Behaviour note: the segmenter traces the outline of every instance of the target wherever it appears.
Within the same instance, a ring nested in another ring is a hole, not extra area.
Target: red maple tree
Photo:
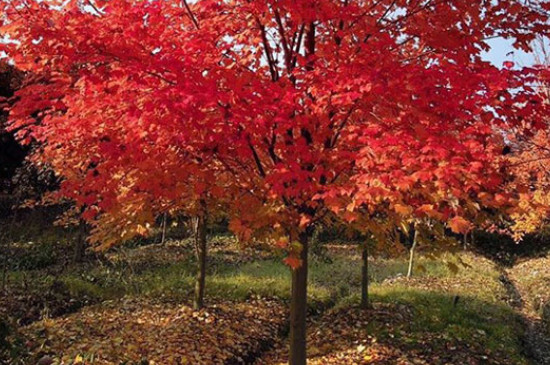
[[[400,0],[230,0],[226,1],[204,0],[191,4],[184,1],[42,1],[17,0],[1,3],[3,25],[0,31],[8,41],[0,46],[18,66],[38,77],[17,94],[11,113],[11,128],[20,130],[21,139],[35,139],[43,144],[35,159],[51,165],[64,179],[61,193],[86,207],[84,218],[107,220],[125,210],[134,213],[136,231],[166,201],[181,205],[190,180],[199,176],[209,187],[219,174],[200,173],[204,166],[213,166],[231,177],[224,195],[239,194],[233,203],[231,227],[244,239],[257,234],[289,248],[287,262],[292,268],[290,364],[306,364],[305,332],[308,241],[314,223],[332,211],[345,220],[356,220],[357,209],[376,209],[382,204],[403,214],[426,215],[447,222],[458,231],[468,229],[463,202],[477,200],[488,206],[504,205],[510,198],[499,192],[502,181],[495,159],[502,151],[502,140],[495,131],[498,127],[531,120],[539,113],[540,97],[526,86],[535,70],[500,69],[481,59],[482,51],[488,49],[487,39],[498,36],[512,39],[516,47],[528,50],[533,37],[548,31],[549,2]]]

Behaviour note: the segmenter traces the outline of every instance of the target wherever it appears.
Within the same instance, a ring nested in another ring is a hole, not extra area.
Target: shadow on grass
[[[523,328],[520,318],[510,307],[503,303],[485,301],[473,296],[458,297],[435,292],[404,287],[394,287],[374,286],[371,297],[376,309],[364,313],[356,309],[357,297],[348,298],[347,303],[340,306],[321,321],[328,326],[339,326],[338,321],[350,321],[350,316],[355,315],[366,320],[358,330],[350,329],[347,344],[356,343],[362,339],[369,338],[381,357],[377,363],[395,363],[399,358],[422,359],[430,364],[528,364],[522,349]],[[338,350],[347,351],[343,348]]]

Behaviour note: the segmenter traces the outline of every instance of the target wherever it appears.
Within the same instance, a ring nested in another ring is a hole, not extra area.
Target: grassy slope
[[[458,262],[458,257],[449,255],[437,261],[421,257],[417,261],[424,269],[410,282],[399,276],[406,272],[406,261],[401,259],[375,259],[371,266],[372,287],[371,294],[376,307],[371,319],[363,322],[363,314],[354,308],[358,302],[360,279],[360,257],[353,251],[332,255],[333,263],[312,259],[309,294],[311,306],[322,308],[334,305],[333,309],[313,321],[310,328],[312,353],[320,363],[331,363],[330,359],[340,353],[352,351],[350,356],[360,353],[361,359],[376,359],[375,355],[355,349],[359,343],[379,352],[376,346],[382,344],[390,349],[385,356],[391,361],[415,349],[430,348],[428,352],[415,354],[420,359],[430,358],[434,352],[445,353],[455,351],[465,354],[467,360],[495,363],[523,364],[519,338],[521,330],[514,313],[501,301],[505,294],[498,280],[499,273],[491,262],[468,254],[459,257],[470,266],[454,274],[443,261]],[[58,275],[45,274],[41,271],[18,271],[10,274],[11,282],[19,282],[24,277],[48,286],[56,280],[64,283],[72,298],[87,297],[93,302],[130,297],[138,300],[154,298],[169,302],[180,301],[188,303],[191,297],[194,273],[194,263],[188,246],[170,245],[166,247],[153,246],[121,251],[106,262],[72,266]],[[287,299],[290,291],[289,271],[281,262],[281,258],[250,252],[241,254],[216,244],[211,255],[207,287],[208,303],[215,303],[221,300],[241,302],[248,298],[257,296]],[[334,338],[330,341],[334,346],[319,350],[335,332],[319,339],[314,336],[320,327],[327,328],[347,315],[358,319],[358,329],[342,329],[352,337],[341,336],[343,343]],[[276,350],[266,356],[266,364],[284,361],[286,350]],[[386,312],[400,314],[387,317]],[[458,294],[458,305],[454,300]]]
[[[456,256],[446,255],[436,262],[423,257],[417,261],[426,269],[410,281],[401,276],[406,270],[406,262],[400,259],[376,260],[372,266],[373,283],[371,287],[371,297],[374,303],[374,310],[363,312],[357,309],[359,298],[356,287],[353,294],[340,300],[338,304],[319,319],[313,320],[309,327],[310,360],[312,364],[372,363],[381,364],[406,364],[411,362],[422,364],[439,364],[452,363],[523,364],[527,363],[521,352],[521,325],[516,313],[502,301],[506,294],[499,281],[499,272],[490,261],[468,254],[463,254]],[[280,344],[275,350],[265,356],[258,364],[283,364],[286,360],[285,344]],[[470,266],[454,273],[443,261],[458,263],[460,259]],[[358,273],[351,275],[357,277]]]
[[[508,270],[511,277],[515,282],[520,292],[525,303],[525,308],[533,314],[540,314],[544,305],[550,305],[550,255],[546,257],[541,257],[521,262]]]

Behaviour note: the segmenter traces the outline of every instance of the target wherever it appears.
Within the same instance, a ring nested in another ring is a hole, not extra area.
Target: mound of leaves
[[[546,305],[550,305],[550,256],[526,260],[509,269],[510,276],[515,283],[526,305],[527,309],[542,315]]]
[[[330,311],[312,321],[308,327],[308,365],[370,364],[390,365],[428,364],[432,365],[463,364],[490,364],[499,365],[519,363],[501,353],[493,353],[478,340],[486,334],[481,330],[474,336],[479,338],[461,339],[452,336],[446,331],[419,330],[413,326],[415,310],[412,306],[400,304],[376,304],[375,308],[366,311],[358,308],[343,308]],[[286,364],[288,360],[286,343],[279,343],[276,348],[257,361],[256,365]]]
[[[53,320],[42,320],[22,329],[22,333],[29,339],[29,347],[34,362],[40,359],[51,359],[51,364],[70,364],[76,362],[86,364],[237,364],[247,362],[265,347],[267,343],[277,336],[285,324],[284,309],[279,302],[261,299],[254,299],[247,302],[239,303],[224,302],[215,304],[197,312],[185,305],[170,303],[141,302],[133,300],[124,300],[88,307],[78,313]]]

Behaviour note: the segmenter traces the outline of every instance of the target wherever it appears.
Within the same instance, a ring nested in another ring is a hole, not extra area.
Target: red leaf
[[[503,65],[506,69],[512,69],[515,65],[515,63],[511,61],[505,61],[504,60]]]
[[[287,256],[283,261],[283,262],[294,270],[298,268],[302,265],[302,260],[293,256]]]

